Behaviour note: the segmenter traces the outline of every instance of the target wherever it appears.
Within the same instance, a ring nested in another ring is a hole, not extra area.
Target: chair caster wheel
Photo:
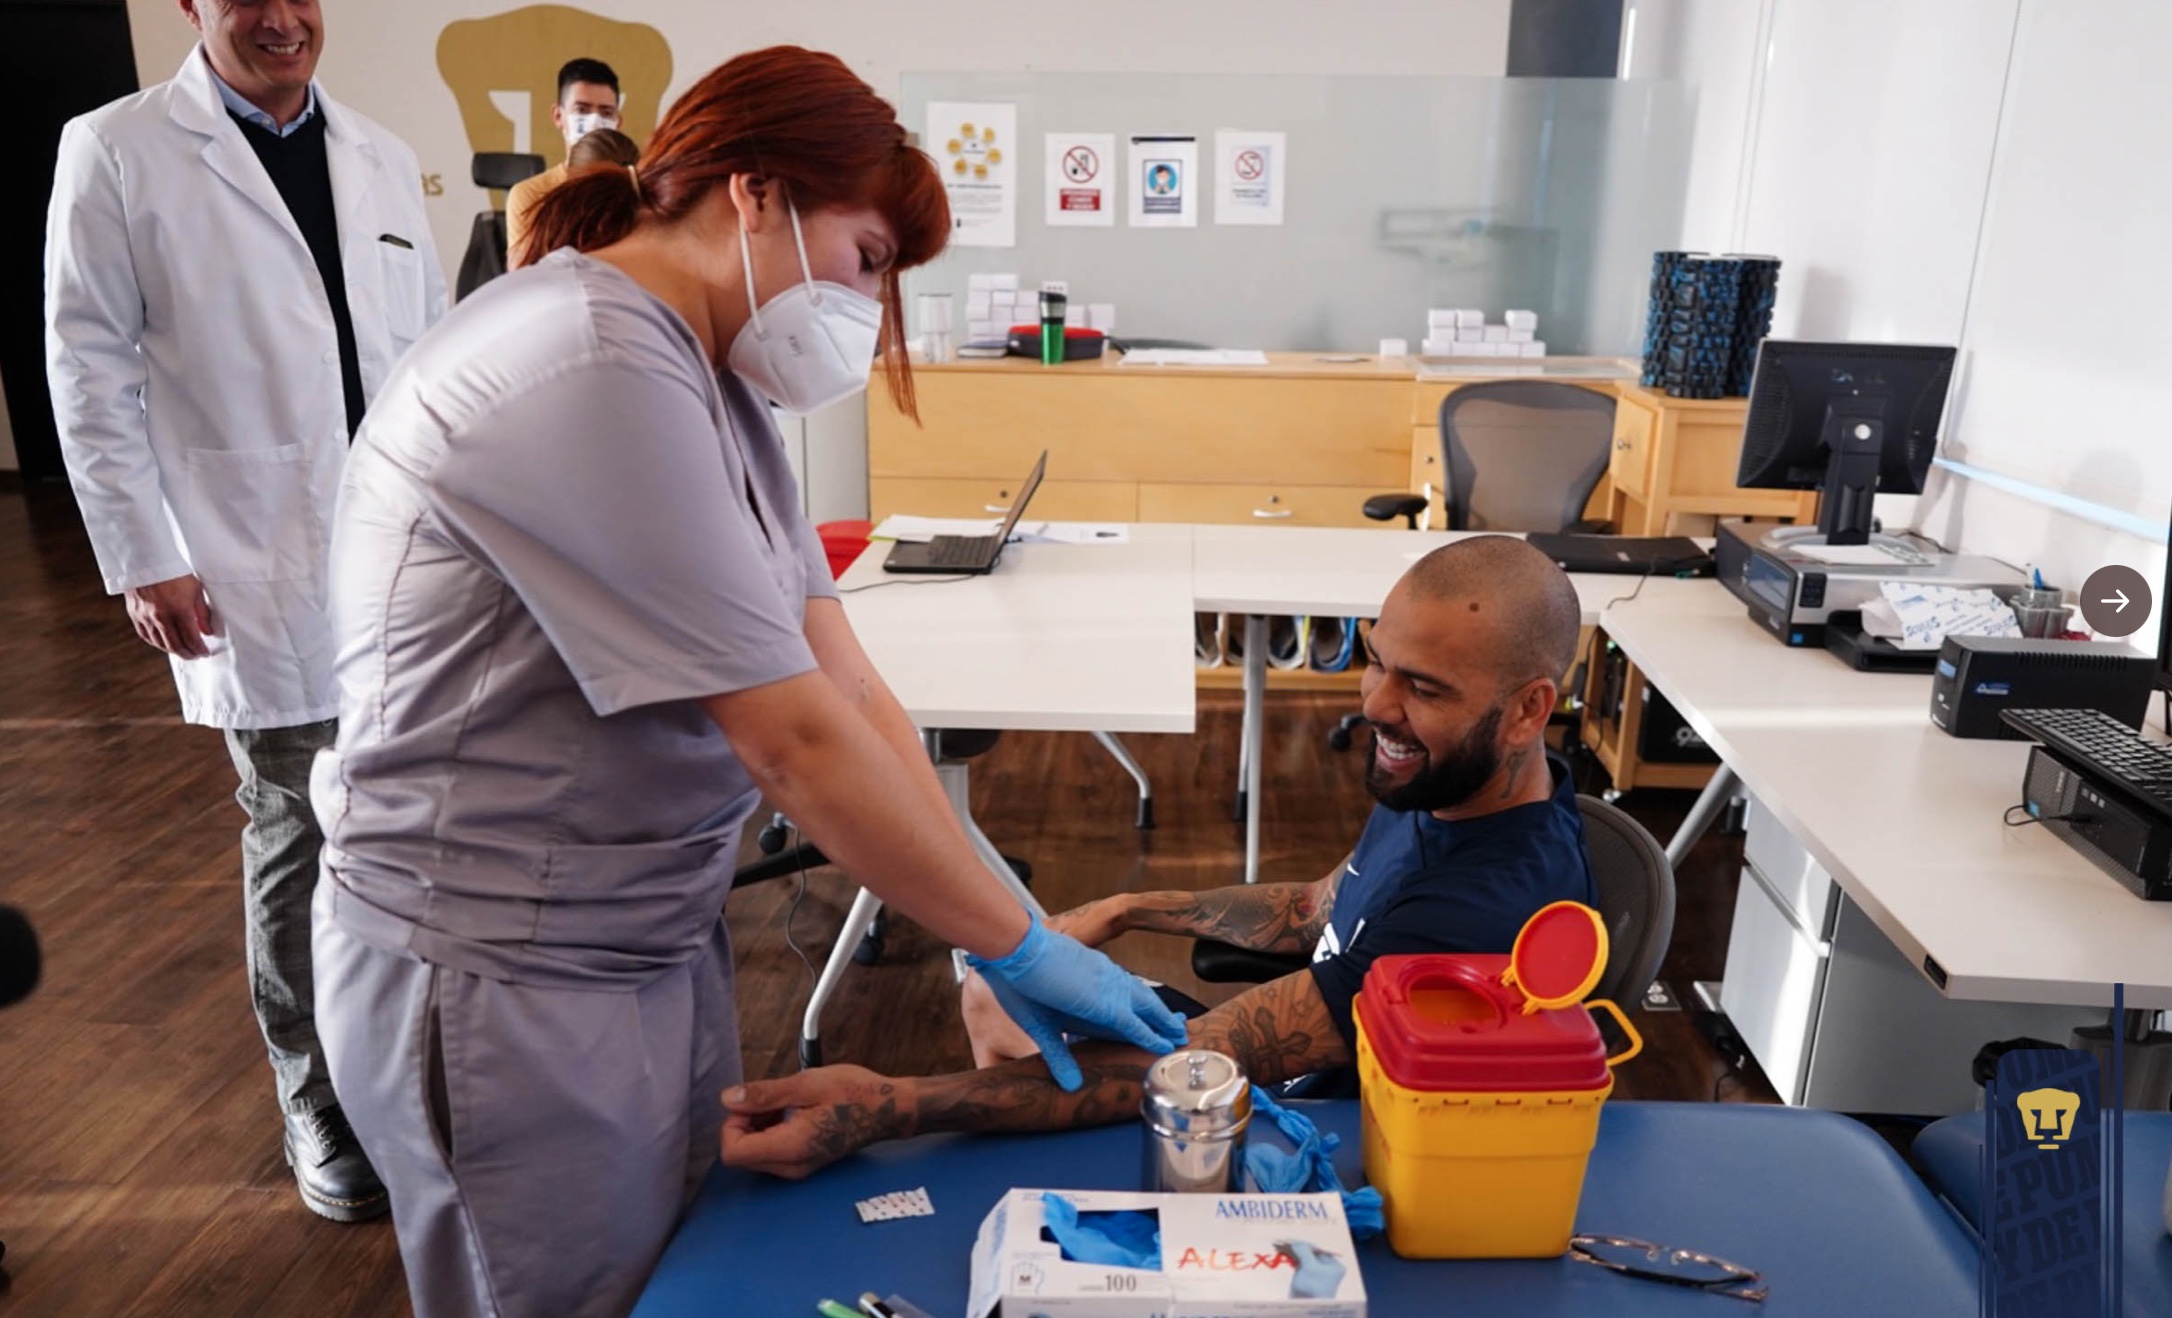
[[[1152,797],[1139,800],[1135,827],[1140,830],[1151,830],[1156,827],[1155,816]]]
[[[1328,742],[1331,749],[1337,752],[1346,752],[1352,747],[1353,739],[1350,730],[1338,726],[1328,734]]]
[[[789,839],[789,830],[787,826],[779,823],[773,823],[760,830],[757,836],[757,846],[762,854],[772,856],[780,854],[784,849]]]
[[[862,966],[873,966],[880,962],[885,948],[886,932],[879,918],[877,922],[871,925],[853,950],[852,958],[855,963]]]
[[[1019,858],[1005,856],[1004,860],[1016,876],[1022,885],[1030,886],[1033,880],[1034,870],[1031,863]]]
[[[1617,803],[1623,794],[1621,789],[1610,787],[1603,790],[1600,795],[1602,800],[1609,804]]]
[[[1248,814],[1248,792],[1241,789],[1235,795],[1232,813],[1232,819],[1239,822],[1246,821]]]
[[[799,1055],[803,1069],[814,1069],[823,1065],[822,1048],[819,1038],[810,1038],[802,1037],[799,1041]]]

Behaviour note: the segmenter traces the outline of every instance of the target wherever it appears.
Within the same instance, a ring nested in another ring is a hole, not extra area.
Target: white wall
[[[2172,153],[2172,88],[2155,65],[2172,41],[2172,6],[2147,0],[1635,0],[1656,15],[1638,34],[1655,33],[1643,70],[1688,81],[1699,94],[1697,144],[1684,235],[1686,245],[1772,252],[1784,259],[1776,335],[1954,343],[1962,350],[1941,452],[2162,526],[2172,499],[2172,456],[2154,394],[2172,339],[2162,308],[2172,299],[2172,249],[2162,241],[2172,184],[2157,165]],[[1935,471],[1919,507],[1881,498],[1887,520],[1905,516],[1947,544],[2036,565],[2069,589],[2105,562],[2125,562],[2159,581],[2165,554],[2157,536],[2116,531],[1980,483]]]
[[[612,19],[651,23],[673,46],[675,74],[666,102],[702,73],[739,51],[787,41],[836,52],[884,95],[895,98],[902,72],[1061,71],[1076,72],[1438,74],[1501,75],[1505,67],[1510,0],[1366,0],[1361,5],[1329,6],[1306,0],[1108,0],[1087,9],[947,0],[801,0],[794,4],[676,0],[618,3],[591,0],[584,7]],[[443,175],[446,195],[430,200],[433,233],[446,266],[456,268],[473,215],[487,204],[482,192],[467,184],[469,148],[454,100],[437,73],[435,42],[447,23],[520,9],[519,0],[325,0],[327,43],[319,74],[328,91],[401,135],[418,152],[424,173]],[[141,76],[147,85],[170,77],[194,41],[175,0],[128,0]]]

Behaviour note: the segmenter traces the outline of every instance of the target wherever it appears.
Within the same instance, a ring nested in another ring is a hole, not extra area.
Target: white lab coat
[[[349,444],[336,335],[323,282],[302,234],[241,130],[228,115],[200,46],[171,80],[72,120],[63,132],[48,224],[46,271],[48,373],[63,454],[109,593],[195,573],[226,630],[209,657],[172,663],[188,721],[235,729],[290,726],[335,717],[338,701],[326,604],[329,527]],[[445,284],[424,211],[416,156],[397,137],[319,91],[343,269],[365,397],[374,397],[401,355],[445,309]]]

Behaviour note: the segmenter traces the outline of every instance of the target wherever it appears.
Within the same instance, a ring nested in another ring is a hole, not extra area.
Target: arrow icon
[[[2128,598],[2122,590],[2115,590],[2110,598],[2101,599],[2099,603],[2115,605],[2115,612],[2122,612],[2129,602]]]

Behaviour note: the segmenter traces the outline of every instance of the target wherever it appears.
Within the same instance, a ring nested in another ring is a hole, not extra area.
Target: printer
[[[1992,558],[1948,553],[1919,537],[1875,534],[1866,545],[1827,547],[1816,527],[1758,524],[1731,519],[1718,523],[1714,553],[1720,582],[1747,605],[1750,616],[1785,645],[1823,646],[1827,626],[1835,614],[1859,614],[1865,605],[1881,596],[1881,583],[1896,580],[1966,589],[1986,587],[2006,599],[2027,585],[2020,572]]]

